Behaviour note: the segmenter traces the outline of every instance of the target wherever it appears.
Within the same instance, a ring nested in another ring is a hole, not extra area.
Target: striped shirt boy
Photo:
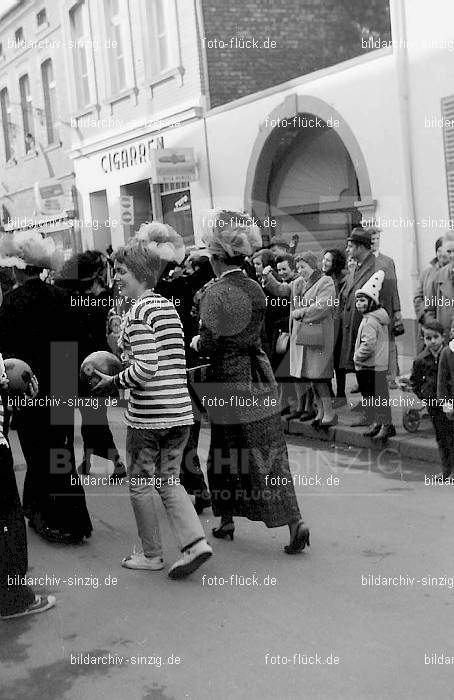
[[[181,321],[172,303],[160,295],[147,291],[133,305],[127,313],[119,342],[125,360],[129,361],[129,366],[115,377],[114,384],[118,387],[130,389],[130,396],[125,418],[126,424],[132,428],[145,429],[161,429],[193,424],[192,406],[187,386],[185,354],[183,333]]]

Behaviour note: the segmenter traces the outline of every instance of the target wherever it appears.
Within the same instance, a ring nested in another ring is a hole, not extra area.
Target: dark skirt
[[[26,585],[21,585],[20,580],[26,575],[28,563],[27,558],[27,545],[25,524],[16,483],[11,452],[8,446],[1,445],[0,450],[0,615],[9,615],[22,612],[34,602],[35,598],[33,591]]]
[[[93,454],[103,458],[115,461],[119,456],[118,450],[116,446],[108,423],[107,408],[103,398],[101,396],[97,409],[93,406],[80,406],[79,408],[82,420],[81,427],[81,433],[83,441],[84,455],[88,457]]]
[[[24,514],[39,531],[43,526],[77,538],[90,537],[92,530],[92,526],[86,505],[84,490],[80,482],[76,471],[73,438],[74,429],[72,424],[63,424],[64,420],[69,420],[64,411],[35,406],[17,412],[16,421],[18,436],[27,466],[23,498]]]

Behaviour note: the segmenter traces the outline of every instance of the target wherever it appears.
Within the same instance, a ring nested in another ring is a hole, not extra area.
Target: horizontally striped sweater
[[[137,300],[126,314],[118,343],[123,353],[123,359],[131,364],[114,378],[115,387],[130,388],[130,397],[125,416],[126,424],[132,428],[147,429],[160,429],[193,424],[192,407],[187,385],[185,354],[182,325],[176,309],[170,301],[155,293],[148,291]]]

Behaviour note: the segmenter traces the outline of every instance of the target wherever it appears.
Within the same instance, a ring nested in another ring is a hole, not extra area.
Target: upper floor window
[[[88,48],[91,44],[89,34],[85,2],[80,2],[73,7],[70,11],[70,20],[75,79],[76,94],[78,107],[82,108],[90,104],[91,100],[90,82],[88,58]]]
[[[43,8],[38,12],[36,16],[37,24],[38,27],[42,27],[43,25],[47,23],[47,17],[46,8]]]
[[[33,111],[32,100],[30,90],[29,74],[24,74],[19,80],[20,99],[23,124],[25,149],[26,153],[30,151],[34,144],[34,134]]]
[[[16,47],[20,47],[19,46],[24,40],[24,34],[23,29],[24,28],[20,27],[15,31],[15,41]]]
[[[14,132],[12,131],[11,110],[8,92],[7,88],[3,88],[0,92],[0,107],[2,122],[3,137],[4,141],[5,157],[6,161],[10,161],[14,154],[14,146],[13,142],[14,138]]]
[[[41,69],[44,103],[44,107],[47,135],[47,140],[48,144],[54,143],[57,139],[58,134],[56,126],[57,116],[57,105],[56,86],[54,76],[52,60],[50,58],[41,64]]]
[[[178,39],[176,28],[176,21],[177,23],[175,4],[173,0],[145,0],[145,4],[147,16],[147,22],[148,42],[145,35],[145,42],[151,75],[158,75],[175,67],[177,62],[177,53],[176,51]]]
[[[107,47],[109,62],[109,69],[111,81],[111,92],[114,94],[118,93],[126,87],[126,68],[125,45],[122,28],[125,24],[125,18],[121,14],[122,4],[121,0],[105,0],[106,33],[109,40]]]

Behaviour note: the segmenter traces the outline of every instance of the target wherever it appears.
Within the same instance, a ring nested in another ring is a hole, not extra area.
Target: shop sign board
[[[49,215],[54,215],[62,213],[67,202],[67,198],[62,184],[54,179],[46,181],[36,182],[34,188],[36,209],[42,214]]]
[[[178,182],[183,180],[190,181],[194,181],[198,179],[196,162],[193,148],[169,148],[154,150],[151,155],[151,178],[154,184],[161,183]]]
[[[120,218],[121,224],[126,225],[134,225],[134,200],[133,196],[125,195],[120,196]]]

